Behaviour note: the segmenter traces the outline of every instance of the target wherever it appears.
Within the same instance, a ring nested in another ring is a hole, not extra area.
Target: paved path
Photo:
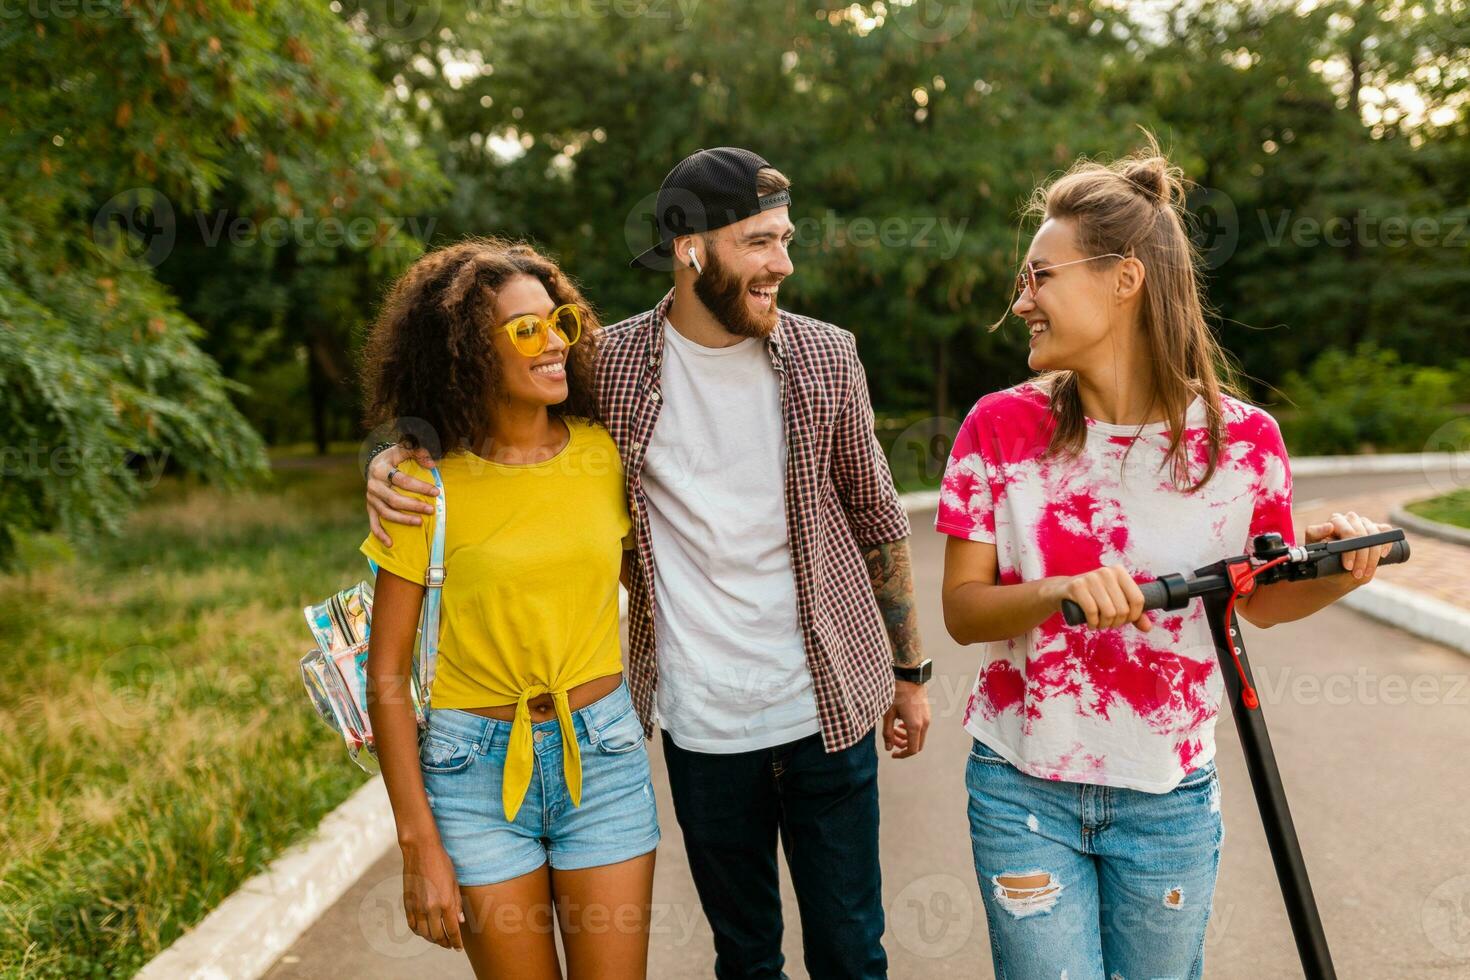
[[[1470,658],[1341,609],[1329,609],[1308,621],[1248,633],[1253,665],[1338,971],[1345,978],[1449,978],[1470,976],[1470,825],[1464,800],[1470,755]],[[881,762],[884,893],[889,915],[886,943],[893,978],[992,977],[987,934],[968,847],[963,776],[968,740],[959,723],[973,675],[974,652],[953,644],[943,629],[939,602],[942,544],[927,515],[915,515],[915,566],[925,642],[939,670],[930,692],[936,721],[925,751],[913,760]],[[1262,980],[1301,976],[1234,728],[1227,714],[1219,725],[1219,762],[1227,829],[1224,855],[1207,942],[1207,977]],[[473,976],[461,955],[437,949],[405,932],[400,907],[397,850],[380,860],[267,974],[274,980],[425,977],[452,980]],[[658,856],[650,976],[657,978],[709,977],[714,963],[709,931],[693,893],[656,740],[651,747],[664,837]],[[1333,508],[1407,485],[1410,495],[1428,495],[1421,478],[1367,476],[1298,481],[1297,496],[1307,514],[1323,500]],[[802,979],[799,924],[786,882],[788,974]],[[1383,570],[1384,579],[1406,585],[1411,565]],[[1469,582],[1470,571],[1451,561],[1447,567]]]

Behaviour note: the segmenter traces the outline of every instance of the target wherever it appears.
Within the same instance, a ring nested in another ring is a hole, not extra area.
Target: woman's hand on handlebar
[[[1375,523],[1362,517],[1355,512],[1350,511],[1345,513],[1333,513],[1329,521],[1305,527],[1305,543],[1310,544],[1327,540],[1344,539],[1392,530],[1391,525]],[[1364,584],[1371,581],[1381,558],[1388,556],[1394,546],[1390,543],[1346,552],[1341,555],[1342,569],[1351,574],[1356,584]]]
[[[1070,599],[1078,604],[1086,615],[1086,624],[1095,629],[1113,628],[1131,623],[1145,633],[1154,627],[1144,610],[1144,595],[1126,568],[1121,565],[1110,565],[1095,569],[1084,574],[1053,579],[1050,596],[1053,605],[1059,607],[1063,600]]]

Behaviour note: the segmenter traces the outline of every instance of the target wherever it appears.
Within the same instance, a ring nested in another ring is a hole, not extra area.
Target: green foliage
[[[1353,348],[1367,340],[1401,352],[1411,364],[1470,356],[1470,337],[1461,327],[1470,309],[1470,185],[1466,165],[1465,62],[1470,33],[1454,33],[1436,4],[1407,4],[1391,18],[1374,2],[1322,4],[1305,13],[1289,5],[1210,2],[1179,22],[1170,40],[1127,71],[1128,90],[1158,113],[1188,172],[1204,187],[1196,200],[1215,204],[1210,296],[1222,315],[1221,335],[1250,375],[1268,385],[1278,383],[1289,369],[1303,370],[1328,347]]]
[[[236,388],[194,344],[199,329],[178,313],[170,297],[148,275],[124,271],[104,278],[42,264],[35,232],[0,211],[0,447],[12,504],[0,529],[0,558],[14,550],[16,531],[57,528],[82,541],[100,529],[114,531],[129,507],[171,459],[184,469],[229,481],[261,467],[264,456],[260,440],[229,403],[226,392]]]
[[[1458,370],[1404,364],[1397,353],[1366,342],[1351,353],[1332,349],[1322,354],[1306,372],[1288,372],[1282,388],[1295,409],[1282,418],[1283,437],[1296,454],[1336,454],[1366,451],[1389,452],[1416,452],[1426,450],[1431,439],[1448,444],[1459,441],[1444,428],[1455,424],[1463,427],[1459,439],[1470,438],[1470,420],[1456,414],[1457,401],[1466,396],[1467,364]]]
[[[611,320],[650,307],[670,284],[667,276],[630,271],[625,261],[651,239],[651,195],[673,162],[698,147],[734,143],[756,148],[794,179],[795,274],[783,290],[784,304],[856,331],[877,405],[890,411],[959,416],[977,396],[1025,377],[1025,345],[1018,331],[986,329],[1007,311],[1015,265],[1030,233],[1015,226],[1017,208],[1035,185],[1082,155],[1117,156],[1136,146],[1147,125],[1200,187],[1194,196],[1222,338],[1258,384],[1257,397],[1327,347],[1373,340],[1417,360],[1422,349],[1470,357],[1470,337],[1460,327],[1470,309],[1470,154],[1464,97],[1467,35],[1438,3],[1409,3],[1391,17],[1372,3],[1201,2],[1172,12],[1084,2],[1048,7],[1002,1],[948,6],[970,20],[927,24],[933,5],[751,2],[734,26],[724,5],[648,4],[640,16],[619,16],[617,5],[574,17],[536,16],[530,5],[445,0],[433,27],[375,45],[378,76],[391,83],[456,187],[438,229],[445,237],[491,232],[529,238],[557,253]],[[1396,101],[1407,82],[1424,100],[1416,115]],[[378,4],[365,4],[354,16],[379,17]]]
[[[99,0],[88,4],[32,4],[0,27],[0,374],[5,402],[0,448],[12,501],[0,531],[0,564],[14,551],[13,528],[59,528],[80,538],[115,525],[156,468],[163,465],[226,481],[264,469],[262,442],[231,401],[247,391],[224,375],[207,353],[258,343],[274,328],[273,361],[280,363],[297,350],[280,337],[346,338],[383,278],[419,245],[379,236],[347,248],[295,230],[245,272],[235,243],[205,238],[221,216],[258,230],[280,222],[370,221],[427,203],[440,185],[432,159],[416,147],[401,116],[387,104],[354,32],[324,6],[268,0],[205,0],[185,6],[170,0]],[[291,301],[265,304],[267,324],[210,318],[211,289],[227,284],[233,296],[272,296],[272,282],[285,282]],[[280,274],[282,253],[299,275]],[[305,305],[316,319],[290,316]]]

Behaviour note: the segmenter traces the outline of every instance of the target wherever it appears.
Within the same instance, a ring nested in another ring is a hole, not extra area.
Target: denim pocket
[[[630,752],[642,745],[644,741],[643,728],[637,712],[630,706],[626,712],[607,725],[599,728],[597,746],[603,754],[616,755]]]
[[[1189,789],[1201,787],[1218,778],[1214,760],[1212,760],[1203,766],[1187,774],[1176,787],[1176,789]]]
[[[420,763],[422,771],[433,773],[452,773],[461,771],[468,767],[475,757],[477,744],[447,733],[436,731],[431,728],[426,731],[420,745]]]
[[[991,764],[998,764],[1004,766],[1011,765],[1006,759],[996,753],[987,745],[979,740],[972,737],[973,744],[968,757],[975,762]]]

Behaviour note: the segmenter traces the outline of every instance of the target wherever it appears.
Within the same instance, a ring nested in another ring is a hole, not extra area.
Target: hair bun
[[[1165,205],[1172,203],[1177,177],[1172,171],[1169,162],[1160,155],[1130,159],[1122,166],[1122,174],[1133,186],[1151,199]]]

